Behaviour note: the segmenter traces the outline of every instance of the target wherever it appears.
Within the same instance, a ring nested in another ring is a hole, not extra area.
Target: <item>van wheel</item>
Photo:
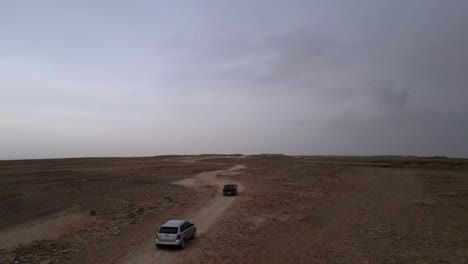
[[[185,239],[183,239],[181,244],[180,245],[180,249],[184,249],[186,245],[186,243]]]

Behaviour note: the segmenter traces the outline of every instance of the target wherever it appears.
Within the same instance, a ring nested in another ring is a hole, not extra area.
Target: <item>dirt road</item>
[[[211,189],[215,194],[212,199],[205,204],[202,208],[194,208],[194,210],[185,216],[181,217],[190,221],[196,224],[198,237],[202,236],[216,221],[219,216],[233,203],[236,197],[224,197],[219,194],[220,189],[226,181],[225,177],[220,178],[219,174],[226,174],[230,176],[235,176],[238,171],[244,169],[245,165],[236,165],[226,170],[219,170],[199,173],[194,178],[188,178],[171,183],[174,184],[184,186],[188,188],[194,188],[200,191],[205,191]],[[192,248],[196,246],[194,242],[188,244],[187,248],[183,251],[166,249],[159,250],[155,248],[154,241],[147,241],[138,247],[139,249],[129,254],[121,263],[125,264],[140,263],[181,263],[191,258],[196,258],[192,254]],[[240,194],[244,189],[242,184],[238,183]]]

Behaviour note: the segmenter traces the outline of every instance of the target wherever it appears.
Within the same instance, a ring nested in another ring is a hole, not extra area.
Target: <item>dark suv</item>
[[[238,192],[238,189],[237,184],[233,183],[226,183],[223,188],[223,196],[230,195],[236,196]]]

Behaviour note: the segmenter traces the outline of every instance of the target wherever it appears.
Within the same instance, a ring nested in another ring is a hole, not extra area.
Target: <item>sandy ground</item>
[[[171,156],[147,158],[111,158],[20,161],[0,161],[0,263],[262,263],[468,263],[468,161],[461,159],[401,157],[291,157],[280,155],[234,156]],[[192,221],[197,225],[199,236],[183,250],[157,250],[154,245],[154,238],[159,226],[167,220],[183,218]],[[238,197],[222,197],[220,186],[227,181],[236,181],[242,190]]]

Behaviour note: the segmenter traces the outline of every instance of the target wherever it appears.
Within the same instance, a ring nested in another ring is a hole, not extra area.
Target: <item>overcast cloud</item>
[[[468,0],[367,0],[265,1],[1,1],[0,6],[0,159],[94,156],[134,156],[168,154],[235,153],[334,154],[361,155],[382,154],[468,156]]]

